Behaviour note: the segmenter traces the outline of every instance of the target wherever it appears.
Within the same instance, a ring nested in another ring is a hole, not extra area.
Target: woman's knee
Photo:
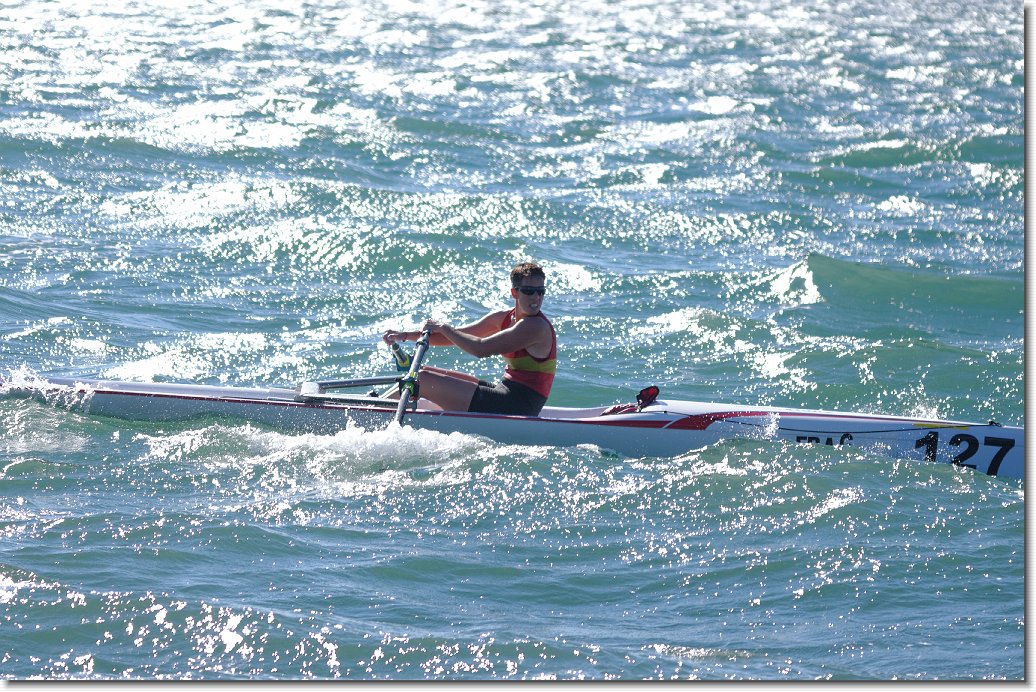
[[[450,371],[432,371],[426,372],[422,371],[419,377],[420,396],[431,400],[446,409],[455,410],[466,410],[470,404],[476,385],[464,379],[459,379],[446,374]]]

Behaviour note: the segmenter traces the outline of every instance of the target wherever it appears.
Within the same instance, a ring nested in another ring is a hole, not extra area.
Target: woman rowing
[[[520,263],[510,273],[513,308],[494,312],[473,323],[457,327],[429,318],[420,332],[386,331],[382,338],[387,343],[419,339],[421,331],[430,331],[429,344],[435,346],[453,345],[478,358],[496,355],[502,355],[506,364],[502,380],[495,385],[464,373],[427,366],[421,368],[418,378],[420,396],[447,410],[532,416],[538,415],[548,398],[556,369],[556,334],[552,325],[540,309],[545,295],[545,273],[536,263]]]

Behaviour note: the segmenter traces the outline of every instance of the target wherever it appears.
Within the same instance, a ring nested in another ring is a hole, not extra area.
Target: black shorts
[[[526,386],[505,378],[501,383],[493,384],[480,380],[472,398],[468,411],[473,412],[529,416],[535,416],[539,414],[548,398]]]

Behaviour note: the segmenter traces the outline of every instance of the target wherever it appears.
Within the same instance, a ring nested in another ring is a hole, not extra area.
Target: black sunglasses
[[[516,286],[515,289],[519,291],[523,294],[529,296],[536,294],[543,296],[546,292],[546,288],[541,286],[540,287],[524,286]]]

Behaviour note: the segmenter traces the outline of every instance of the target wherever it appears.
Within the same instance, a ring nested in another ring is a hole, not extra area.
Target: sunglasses
[[[545,295],[546,291],[545,287],[520,286],[516,286],[515,289],[519,291],[523,294],[529,296],[536,294],[541,296]]]

